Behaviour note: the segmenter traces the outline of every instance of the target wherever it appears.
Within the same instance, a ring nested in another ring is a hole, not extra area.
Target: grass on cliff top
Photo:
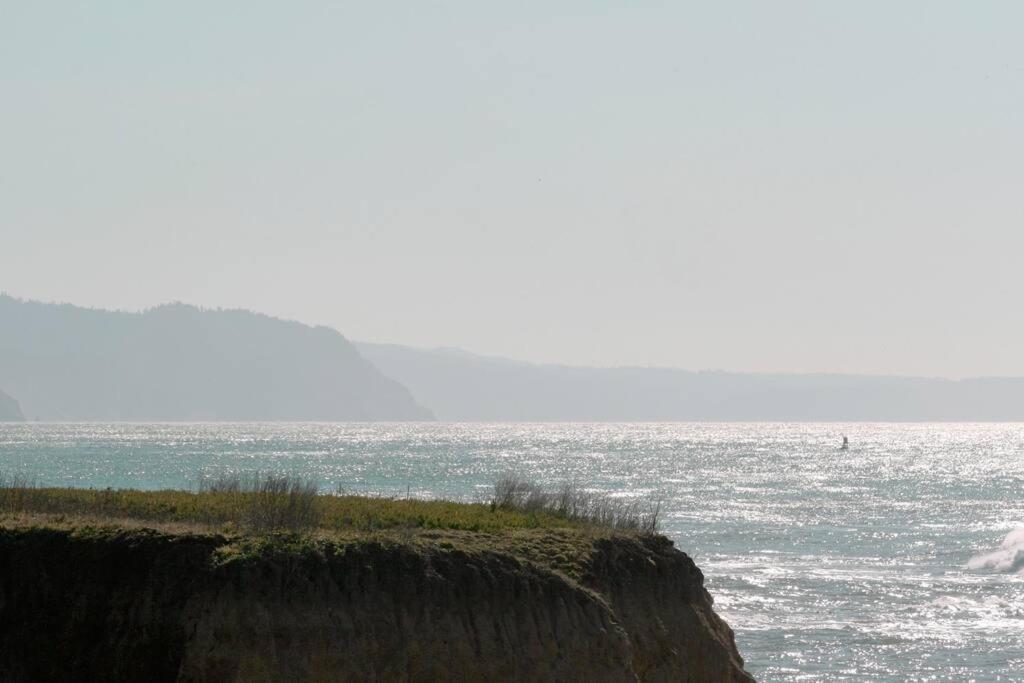
[[[12,513],[39,513],[115,520],[124,519],[166,523],[187,523],[215,526],[227,525],[258,532],[284,530],[298,531],[316,528],[370,530],[409,527],[497,532],[517,528],[545,528],[573,526],[569,521],[546,515],[530,514],[507,510],[492,510],[486,504],[464,504],[442,501],[400,500],[351,496],[317,495],[313,501],[311,513],[292,517],[287,501],[259,501],[254,494],[245,492],[233,493],[176,491],[99,490],[56,488],[0,489],[0,511]],[[284,508],[276,512],[267,508]]]
[[[129,520],[169,524],[193,524],[260,533],[272,531],[426,529],[457,530],[494,533],[525,529],[569,529],[592,528],[656,532],[657,512],[644,517],[639,507],[569,487],[549,493],[517,477],[504,477],[496,483],[494,499],[489,503],[471,503],[321,494],[313,482],[286,475],[258,474],[247,477],[222,477],[205,482],[198,491],[58,488],[34,486],[30,481],[0,477],[0,514],[39,514],[106,521]]]

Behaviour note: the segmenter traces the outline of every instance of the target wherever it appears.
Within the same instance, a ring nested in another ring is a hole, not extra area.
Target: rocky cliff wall
[[[275,542],[239,550],[227,538],[205,535],[176,535],[151,531],[32,529],[0,529],[0,679],[7,681],[81,680],[200,681],[490,680],[495,681],[749,681],[727,625],[714,614],[698,568],[664,538],[597,538],[583,574],[577,579],[503,552],[461,550],[448,544],[385,541]]]

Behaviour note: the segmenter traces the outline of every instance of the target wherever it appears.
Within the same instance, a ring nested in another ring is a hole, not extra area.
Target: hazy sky
[[[868,372],[951,376],[1024,373],[1024,4],[1017,2],[511,2],[324,2],[0,2],[0,289],[22,297],[132,310],[171,300],[244,308],[336,327],[352,339],[460,347],[530,360],[751,370]]]

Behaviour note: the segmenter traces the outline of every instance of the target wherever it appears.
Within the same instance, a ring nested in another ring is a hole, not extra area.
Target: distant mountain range
[[[54,420],[413,420],[433,417],[399,383],[382,375],[337,330],[314,327],[239,310],[205,310],[182,304],[163,305],[137,314],[24,301],[0,294],[0,387],[20,402],[22,414],[31,419]]]
[[[779,421],[1024,421],[1024,379],[972,379],[960,380],[819,374],[755,374],[716,372],[697,372],[660,368],[598,368],[540,365],[472,354],[456,349],[425,350],[390,344],[355,343],[359,351],[385,374],[407,386],[415,398],[443,420],[522,421],[665,421],[670,420]]]
[[[389,344],[350,343],[339,332],[240,310],[208,310],[181,304],[164,305],[139,313],[115,312],[19,300],[0,294],[0,420],[36,419],[47,420],[362,420],[591,421],[755,420],[781,421],[1024,421],[1024,379],[976,379],[958,380],[817,374],[756,374],[688,371],[663,368],[599,368],[536,364],[474,354],[454,348],[427,350]]]

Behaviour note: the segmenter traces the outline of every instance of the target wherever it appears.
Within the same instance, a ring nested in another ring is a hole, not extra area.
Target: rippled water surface
[[[0,471],[29,474],[45,484],[102,487],[162,488],[191,486],[203,473],[262,470],[294,472],[316,477],[326,488],[391,495],[440,496],[466,500],[484,499],[496,474],[513,470],[550,484],[572,479],[597,489],[664,500],[664,531],[703,568],[719,612],[732,624],[749,669],[762,681],[1024,680],[1024,575],[1024,467],[1024,425],[926,424],[560,424],[524,425],[434,424],[27,424],[0,426]],[[850,451],[836,450],[843,433],[850,437]]]

